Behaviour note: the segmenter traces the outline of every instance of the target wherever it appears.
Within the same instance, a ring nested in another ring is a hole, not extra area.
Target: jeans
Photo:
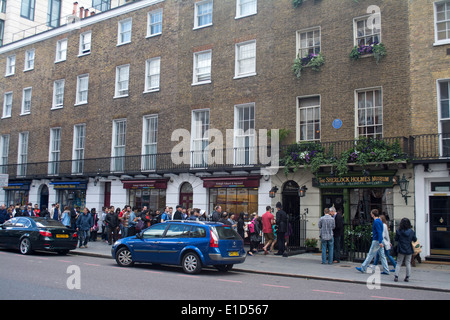
[[[340,236],[336,236],[335,238],[334,236],[334,245],[333,252],[334,260],[340,262],[340,258],[341,244],[341,238]]]
[[[86,246],[90,235],[90,230],[79,230],[78,232],[79,244],[80,248],[82,246]]]
[[[384,250],[380,250],[380,244],[377,240],[373,240],[368,254],[365,260],[361,266],[361,271],[366,272],[368,266],[378,252],[380,253],[381,261],[383,268],[384,272],[389,273],[389,270]]]
[[[390,261],[394,268],[395,269],[397,264],[395,260],[390,254],[390,250],[387,250],[384,248],[385,255],[388,260]],[[377,252],[373,265],[374,264],[375,266],[378,265],[380,254],[379,256],[379,252]]]
[[[395,276],[397,276],[398,277],[402,263],[405,261],[406,271],[406,277],[409,277],[411,273],[411,259],[412,255],[407,255],[399,253],[398,254],[397,261],[397,265],[395,269]]]
[[[332,238],[329,240],[321,240],[322,254],[322,264],[326,264],[327,256],[327,247],[328,249],[328,263],[331,264],[332,264],[333,260],[333,255],[334,239]]]

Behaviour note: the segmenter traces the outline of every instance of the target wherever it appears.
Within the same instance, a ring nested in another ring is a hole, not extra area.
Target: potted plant
[[[306,251],[309,252],[317,252],[317,248],[318,240],[314,238],[307,238],[305,241]]]
[[[356,46],[353,48],[350,54],[350,58],[355,61],[359,59],[361,56],[368,55],[373,55],[374,58],[377,64],[379,63],[384,56],[386,56],[386,49],[383,43],[379,43],[375,42],[373,43],[368,45]]]

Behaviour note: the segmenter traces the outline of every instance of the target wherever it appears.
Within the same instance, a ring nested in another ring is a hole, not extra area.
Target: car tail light
[[[210,234],[211,238],[210,243],[210,247],[217,248],[219,247],[219,243],[217,235],[211,230],[210,229]]]
[[[75,238],[77,238],[77,233],[75,233],[77,232],[73,233],[72,237]]]
[[[40,234],[45,237],[52,237],[52,233],[48,231],[40,231]]]

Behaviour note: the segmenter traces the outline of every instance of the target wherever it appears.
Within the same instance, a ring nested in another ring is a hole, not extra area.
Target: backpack
[[[255,229],[254,220],[252,221],[248,224],[248,229],[249,233],[254,233],[255,231]]]

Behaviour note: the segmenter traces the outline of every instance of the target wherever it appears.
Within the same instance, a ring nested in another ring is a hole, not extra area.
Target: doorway
[[[40,208],[41,212],[44,208],[48,209],[49,195],[49,190],[46,184],[42,185],[40,192]]]
[[[184,182],[181,187],[180,190],[179,203],[184,209],[192,208],[193,202],[193,190],[192,185],[188,182]]]
[[[291,249],[300,248],[301,244],[301,232],[300,228],[301,224],[300,209],[300,198],[298,194],[299,186],[296,182],[291,180],[286,182],[283,187],[282,196],[282,202],[283,210],[287,213],[289,221],[289,226],[288,233],[290,233],[288,244],[288,248]]]
[[[450,196],[441,196],[429,196],[430,222],[430,244],[431,254],[444,255],[450,255]]]

